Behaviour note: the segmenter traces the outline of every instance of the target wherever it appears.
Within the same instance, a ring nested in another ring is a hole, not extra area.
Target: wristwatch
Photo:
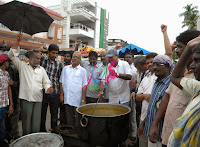
[[[119,73],[117,73],[117,78],[119,78]]]

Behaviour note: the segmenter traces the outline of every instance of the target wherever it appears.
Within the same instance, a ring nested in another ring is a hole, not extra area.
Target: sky
[[[160,54],[164,54],[164,45],[163,36],[160,28],[161,24],[167,25],[167,32],[171,43],[173,43],[178,35],[184,31],[188,28],[181,28],[183,19],[178,16],[185,10],[182,8],[188,4],[193,4],[193,6],[199,6],[198,10],[200,11],[200,0],[140,0],[94,0],[92,1],[96,1],[99,6],[105,9],[109,12],[109,28],[108,39],[121,39],[147,50],[151,52],[156,52]],[[59,4],[61,0],[32,0],[34,2],[47,7],[55,4]],[[20,0],[20,1],[27,2],[31,0]],[[3,0],[7,2],[11,0]]]

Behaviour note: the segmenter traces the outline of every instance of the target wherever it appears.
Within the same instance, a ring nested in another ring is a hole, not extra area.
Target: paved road
[[[49,132],[50,127],[50,109],[48,108],[46,122],[46,129],[49,133],[50,131]],[[19,126],[19,135],[22,136],[22,123],[20,120],[18,124]],[[131,143],[130,139],[127,139],[125,143],[126,145],[126,147],[128,147],[128,144]],[[59,122],[58,123],[59,125]]]

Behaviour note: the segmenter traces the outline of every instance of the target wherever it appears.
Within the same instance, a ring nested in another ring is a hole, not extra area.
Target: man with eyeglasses
[[[165,90],[167,89],[170,83],[170,76],[172,65],[171,59],[168,56],[164,55],[157,55],[153,60],[153,67],[155,75],[158,77],[155,82],[151,93],[151,99],[150,99],[146,117],[142,122],[138,130],[138,135],[139,137],[143,136],[143,134],[148,137],[151,125],[152,125],[153,119],[155,116],[163,95],[164,95]],[[159,124],[158,131],[159,129],[158,139],[157,137],[157,142],[153,143],[148,140],[148,147],[162,147],[161,139],[161,135],[163,124],[163,119]]]
[[[81,58],[81,53],[77,51],[76,50],[73,54],[72,59],[72,64],[64,67],[60,78],[60,100],[63,105],[64,103],[65,108],[65,112],[67,120],[67,125],[71,125],[74,129],[74,127],[78,127],[76,107],[78,107],[83,104],[85,104],[86,95],[86,91],[84,89],[87,83],[87,72],[84,68],[80,66]]]

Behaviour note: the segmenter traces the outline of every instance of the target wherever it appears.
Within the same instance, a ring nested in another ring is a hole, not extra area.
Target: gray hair
[[[80,60],[82,56],[81,52],[77,51],[76,51],[72,54],[75,55],[73,54],[78,53],[80,57]]]
[[[33,51],[29,51],[28,56],[29,58],[32,57],[37,53],[42,54],[40,52],[36,50],[31,50]]]
[[[137,56],[135,59],[135,63],[133,64],[138,65],[144,65],[146,61],[146,57],[144,56]]]

